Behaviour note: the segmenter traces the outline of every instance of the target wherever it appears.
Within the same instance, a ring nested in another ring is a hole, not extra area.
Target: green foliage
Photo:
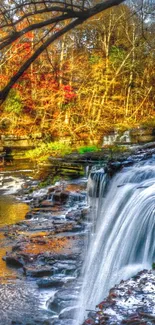
[[[10,92],[10,93],[5,103],[4,110],[9,113],[12,112],[16,114],[17,115],[19,115],[21,112],[23,108],[22,101],[20,97],[20,95],[18,91],[14,89],[13,88]]]
[[[95,64],[99,62],[100,58],[98,55],[93,54],[89,57],[89,61],[91,64]]]
[[[39,189],[40,187],[40,189],[45,187],[51,184],[51,179],[47,178],[49,179],[47,179],[43,181],[39,182],[38,187]]]
[[[55,183],[61,180],[61,177],[58,175],[55,176],[51,175],[47,175],[49,176],[43,179],[43,180],[38,183],[37,187],[40,189],[46,187],[50,185],[55,185]],[[33,188],[32,191],[34,190]]]
[[[141,126],[145,128],[153,127],[154,129],[155,125],[155,119],[153,115],[152,119],[150,118],[147,120],[143,122]]]
[[[112,46],[110,52],[110,58],[111,62],[116,63],[114,62],[119,63],[120,63],[124,60],[126,53],[124,49],[116,46]]]
[[[54,141],[56,142],[43,143],[41,144],[36,148],[32,150],[27,151],[26,156],[28,158],[32,160],[38,160],[41,162],[45,161],[47,160],[49,156],[62,157],[68,154],[71,154],[75,148],[71,147],[69,144],[59,141]],[[91,146],[87,146],[79,147],[76,149],[78,153],[81,154],[89,152],[94,152],[99,150],[99,148],[98,147],[94,145],[89,145]]]
[[[99,150],[97,147],[98,146],[93,145],[91,146],[86,146],[77,148],[78,153],[83,154],[89,152],[95,152]]]
[[[26,153],[26,157],[31,159],[32,160],[36,160],[45,161],[50,155],[53,156],[63,156],[72,152],[72,150],[69,144],[61,142],[62,141],[54,141],[56,142],[43,143],[41,144],[36,148],[32,150],[30,150]]]
[[[154,269],[155,271],[155,263],[152,264],[152,269]]]
[[[9,129],[9,128],[11,124],[11,120],[6,118],[5,118],[1,120],[0,123],[0,128],[1,130],[5,130]]]

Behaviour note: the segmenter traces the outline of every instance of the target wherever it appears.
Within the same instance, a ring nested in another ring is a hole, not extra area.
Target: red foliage
[[[89,318],[86,320],[85,321],[83,325],[90,324],[94,325],[95,324],[93,320],[90,318]]]
[[[76,94],[73,89],[72,86],[68,85],[63,85],[64,95],[65,102],[67,103],[75,99],[77,95]]]

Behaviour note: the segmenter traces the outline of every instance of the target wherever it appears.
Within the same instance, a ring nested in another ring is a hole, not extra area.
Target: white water
[[[25,182],[24,181],[22,177],[17,177],[9,175],[7,175],[4,173],[0,173],[0,191],[4,192],[3,193],[3,195],[10,195],[15,194],[21,189]]]
[[[144,268],[151,269],[152,262],[155,261],[155,171],[155,160],[152,159],[146,163],[139,163],[136,167],[125,168],[113,178],[106,197],[100,199],[98,208],[96,226],[96,232],[92,237],[89,250],[85,261],[84,270],[84,278],[82,290],[80,297],[81,311],[80,316],[78,313],[78,324],[82,324],[85,315],[85,311],[90,309],[94,310],[96,305],[107,295],[110,288],[123,279],[125,280]]]
[[[104,196],[105,192],[108,182],[108,177],[103,168],[99,169],[95,169],[94,167],[94,171],[92,168],[92,173],[89,175],[88,180],[87,190],[88,194],[88,204],[91,208],[90,212],[90,216],[89,219],[91,219],[92,225],[92,233],[94,233],[95,232],[96,224],[97,219],[100,211]]]

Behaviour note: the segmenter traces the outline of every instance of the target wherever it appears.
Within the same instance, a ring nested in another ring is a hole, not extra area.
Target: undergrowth
[[[49,156],[53,156],[57,157],[61,156],[61,157],[67,154],[70,154],[72,151],[71,147],[68,144],[57,141],[53,142],[45,143],[42,143],[37,147],[34,149],[27,151],[26,156],[28,158],[32,160],[46,161]]]
[[[42,162],[47,160],[49,156],[58,157],[63,157],[72,153],[72,152],[76,152],[80,154],[83,154],[89,152],[94,152],[100,150],[95,145],[75,147],[71,147],[71,145],[67,143],[65,143],[58,141],[53,142],[45,143],[43,142],[40,144],[34,149],[32,149],[26,152],[26,157],[32,160],[38,161]]]

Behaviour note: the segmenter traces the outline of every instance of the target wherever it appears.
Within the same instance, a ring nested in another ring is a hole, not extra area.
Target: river
[[[63,286],[58,287],[48,290],[38,288],[33,277],[23,278],[22,269],[17,273],[15,269],[9,269],[1,260],[1,274],[0,293],[2,302],[1,307],[2,318],[0,325],[23,324],[21,325],[35,324],[70,325],[82,324],[87,309],[94,310],[95,306],[107,295],[110,288],[123,279],[127,279],[145,268],[150,269],[155,258],[155,246],[154,242],[155,230],[155,155],[154,151],[150,151],[148,159],[144,154],[137,156],[122,164],[119,172],[109,178],[104,168],[94,170],[88,182],[89,203],[90,207],[89,220],[84,219],[84,227],[92,222],[89,249],[86,255],[83,270],[83,283],[78,306],[77,308],[77,298],[81,284],[79,284],[80,266],[81,261],[77,252],[77,244],[81,252],[83,248],[83,219],[73,219],[83,206],[84,196],[83,191],[70,192],[68,203],[61,205],[59,200],[53,207],[53,190],[50,197],[46,195],[46,202],[44,196],[41,206],[41,212],[35,209],[32,220],[29,224],[33,235],[44,225],[44,231],[43,238],[38,235],[39,240],[31,238],[29,249],[31,254],[31,242],[35,247],[34,252],[43,249],[42,241],[50,243],[52,249],[45,245],[48,249],[48,255],[42,255],[41,266],[51,268],[54,275],[53,279],[45,277],[39,281],[41,286],[51,281],[63,282]],[[33,170],[24,169],[22,170],[2,170],[0,174],[1,180],[0,221],[1,227],[21,221],[29,209],[28,205],[18,200],[13,194],[22,187],[27,179],[32,176]],[[1,256],[5,255],[5,251],[10,249],[7,241],[7,246],[1,229]],[[61,193],[65,194],[63,185],[62,191],[56,189],[56,200]],[[36,271],[36,264],[33,265],[34,269],[29,265],[25,264],[29,271]],[[58,251],[53,262],[53,250],[55,246]],[[26,252],[20,248],[19,255]],[[49,236],[46,232],[50,230],[53,235]],[[75,183],[68,185],[73,189]],[[75,321],[76,310],[78,310],[78,315]],[[62,235],[65,241],[60,240]]]

